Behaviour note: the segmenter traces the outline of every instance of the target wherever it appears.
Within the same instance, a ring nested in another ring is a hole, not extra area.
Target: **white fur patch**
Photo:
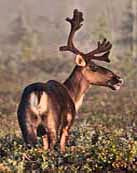
[[[47,111],[48,99],[48,97],[46,93],[44,92],[42,93],[39,104],[38,102],[38,98],[36,94],[35,93],[34,91],[32,94],[31,92],[30,99],[30,107],[33,112],[38,115],[39,115]]]
[[[30,105],[33,106],[37,106],[38,102],[38,99],[35,93],[33,93],[35,92],[31,93],[30,98]]]

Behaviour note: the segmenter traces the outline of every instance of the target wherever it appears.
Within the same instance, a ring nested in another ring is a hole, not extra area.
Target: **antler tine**
[[[86,54],[86,57],[89,58],[90,58],[102,61],[110,62],[109,57],[108,59],[110,52],[111,47],[112,49],[112,44],[108,41],[107,41],[106,37],[102,42],[102,44],[99,40],[97,43],[97,45],[98,45],[96,49]],[[104,53],[104,54],[100,56],[97,56],[95,55],[100,53]]]
[[[106,37],[102,42],[102,44],[99,40],[97,43],[97,45],[98,45],[96,49],[92,51],[85,55],[90,56],[96,54],[102,53],[110,50],[112,46],[112,44],[108,41],[107,41]]]
[[[70,51],[74,53],[75,54],[84,54],[78,50],[74,45],[73,43],[73,39],[75,32],[81,28],[82,24],[81,21],[82,23],[84,19],[83,18],[83,13],[78,11],[76,8],[73,12],[73,18],[71,18],[67,17],[66,20],[68,22],[71,24],[71,28],[67,43],[67,44],[66,46],[62,46],[59,48],[61,52],[62,51]]]

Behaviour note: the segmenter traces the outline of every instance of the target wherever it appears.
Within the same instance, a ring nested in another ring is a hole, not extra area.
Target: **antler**
[[[84,55],[88,58],[90,58],[102,61],[110,62],[109,57],[108,59],[110,52],[111,47],[112,49],[112,44],[108,41],[106,40],[108,39],[104,39],[102,42],[102,44],[99,40],[97,44],[99,45],[98,46],[95,50],[94,50]],[[100,53],[105,53],[103,55],[97,56],[95,55]]]
[[[71,24],[71,28],[70,33],[68,39],[67,46],[62,46],[60,47],[60,51],[70,51],[74,53],[75,54],[84,54],[76,48],[73,43],[73,39],[75,32],[81,28],[82,24],[83,23],[80,23],[84,21],[82,12],[79,12],[76,8],[73,12],[73,18],[71,18],[67,17],[66,20],[68,22]]]
[[[79,11],[76,8],[73,12],[73,18],[71,18],[67,17],[66,20],[68,22],[71,24],[71,28],[68,39],[67,44],[66,46],[62,46],[59,48],[61,52],[62,51],[70,51],[74,53],[74,54],[78,54],[82,55],[85,60],[89,60],[93,59],[107,62],[110,62],[109,57],[111,47],[112,49],[112,44],[106,39],[103,40],[102,43],[99,41],[98,40],[98,45],[96,49],[86,54],[85,54],[76,48],[73,43],[73,39],[75,32],[81,28],[82,24],[83,20],[84,21],[83,17],[83,13]],[[97,56],[96,54],[100,54],[98,53],[105,53],[102,55]]]

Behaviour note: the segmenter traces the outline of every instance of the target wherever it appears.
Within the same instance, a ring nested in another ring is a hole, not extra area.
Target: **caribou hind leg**
[[[34,126],[36,125],[30,123],[29,121],[25,119],[23,120],[20,115],[18,115],[19,123],[21,130],[24,141],[27,145],[34,146],[37,144],[37,126]]]
[[[27,130],[22,130],[22,135],[23,133],[24,140],[27,145],[34,146],[37,144],[37,128],[32,126],[30,126],[25,129]],[[26,133],[23,132],[26,131]]]
[[[39,119],[37,115],[33,113],[30,109],[26,108],[22,103],[19,106],[18,113],[17,111],[18,116],[18,120],[21,130],[24,141],[27,145],[34,146],[37,144],[37,128],[39,123]]]

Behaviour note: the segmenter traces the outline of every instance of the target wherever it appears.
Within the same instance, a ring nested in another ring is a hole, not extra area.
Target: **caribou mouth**
[[[109,87],[113,90],[119,91],[118,90],[120,89],[124,82],[124,80],[120,78],[120,79],[117,80],[119,81],[115,84],[113,84],[109,83]]]
[[[114,90],[119,90],[121,88],[121,84],[117,84],[113,86]]]

